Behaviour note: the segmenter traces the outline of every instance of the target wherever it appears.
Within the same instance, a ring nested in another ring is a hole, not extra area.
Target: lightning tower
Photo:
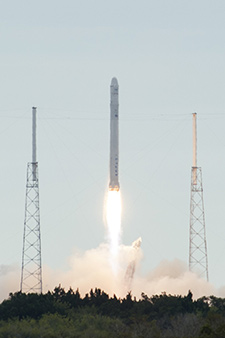
[[[40,220],[39,201],[39,192],[38,169],[38,164],[36,156],[36,107],[32,107],[32,162],[27,163],[27,174],[26,189],[25,210],[24,231],[23,240],[22,265],[20,291],[27,293],[42,293],[42,275],[41,252]]]
[[[205,218],[203,198],[202,172],[201,167],[197,167],[197,134],[196,119],[197,115],[195,112],[193,115],[193,162],[191,180],[191,193],[190,216],[190,223],[189,246],[189,270],[196,273],[201,277],[206,279],[208,282],[208,263],[207,248],[206,237]]]

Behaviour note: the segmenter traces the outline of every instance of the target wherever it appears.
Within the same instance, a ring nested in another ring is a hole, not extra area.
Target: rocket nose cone
[[[118,87],[118,82],[116,78],[114,77],[113,77],[111,82],[111,86],[116,87]]]

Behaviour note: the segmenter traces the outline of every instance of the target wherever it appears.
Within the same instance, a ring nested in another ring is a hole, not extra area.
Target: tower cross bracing
[[[189,247],[189,269],[194,272],[195,272],[201,277],[208,279],[208,263],[207,250],[206,235],[205,218],[203,196],[202,173],[201,167],[192,167],[191,197],[190,216],[190,224]]]
[[[208,281],[209,278],[208,273],[208,262],[207,247],[206,236],[205,217],[203,197],[202,172],[201,167],[197,167],[197,143],[196,112],[193,115],[193,162],[191,180],[191,194],[190,213],[189,248],[189,270],[198,274],[198,276],[204,278]]]

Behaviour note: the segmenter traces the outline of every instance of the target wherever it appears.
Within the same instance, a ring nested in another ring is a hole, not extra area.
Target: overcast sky
[[[26,165],[31,159],[31,107],[37,106],[38,122],[38,146],[37,153],[39,165],[42,248],[42,263],[56,269],[67,269],[67,258],[75,252],[94,248],[107,239],[103,219],[104,200],[108,184],[109,156],[109,89],[112,76],[117,78],[119,83],[120,121],[120,181],[123,205],[122,225],[123,229],[122,243],[129,245],[141,235],[143,253],[142,272],[146,273],[159,264],[163,259],[188,261],[191,165],[192,161],[192,113],[197,112],[198,136],[198,165],[202,166],[210,281],[217,287],[225,285],[225,216],[224,212],[225,190],[224,174],[225,124],[225,2],[221,0],[212,1],[148,0],[120,0],[110,1],[106,0],[22,1],[8,0],[0,3],[0,143],[0,198],[1,212],[0,265],[21,264],[25,199]]]

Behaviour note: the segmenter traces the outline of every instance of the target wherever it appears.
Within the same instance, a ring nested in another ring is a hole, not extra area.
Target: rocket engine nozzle
[[[117,191],[117,193],[120,189],[119,185],[114,185],[116,186],[109,185],[109,191]]]

